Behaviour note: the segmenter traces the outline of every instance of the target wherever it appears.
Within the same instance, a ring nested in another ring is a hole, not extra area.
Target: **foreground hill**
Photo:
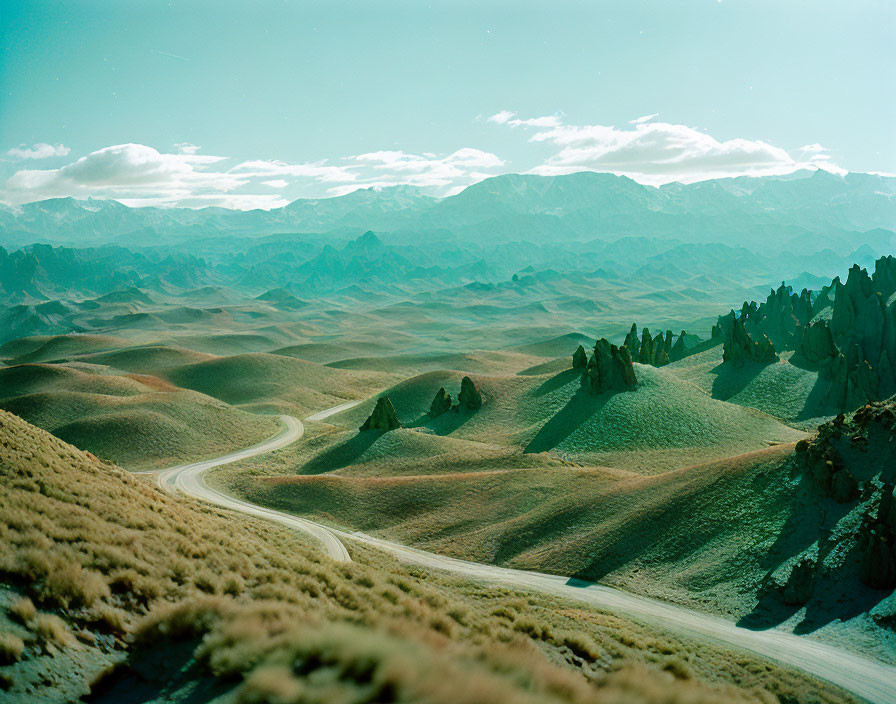
[[[415,474],[389,477],[345,475],[291,476],[280,468],[275,475],[220,473],[217,481],[260,503],[467,559],[596,580],[726,615],[750,627],[766,628],[782,624],[798,633],[814,633],[894,662],[893,642],[896,637],[896,501],[892,442],[896,436],[896,398],[823,425],[811,439],[650,476],[610,468],[546,467],[455,473],[431,473],[424,463]]]
[[[148,482],[102,463],[10,414],[0,411],[0,576],[0,696],[19,702],[77,701],[90,690],[92,702],[207,701],[274,702],[312,701],[473,703],[716,701],[852,701],[835,689],[751,658],[681,641],[606,614],[533,595],[519,595],[401,567],[382,555],[351,545],[352,563],[338,564],[322,558],[290,532],[165,495]]]

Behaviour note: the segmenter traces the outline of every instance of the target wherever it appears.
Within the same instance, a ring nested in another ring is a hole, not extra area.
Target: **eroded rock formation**
[[[896,392],[896,302],[888,303],[896,290],[896,257],[888,256],[877,260],[873,274],[856,265],[851,268],[844,284],[838,276],[815,296],[804,289],[798,296],[784,285],[772,291],[764,303],[745,302],[740,310],[721,317],[713,330],[713,336],[748,351],[742,331],[736,329],[735,321],[740,321],[747,336],[766,350],[761,336],[767,336],[777,351],[794,350],[790,363],[818,370],[821,378],[827,385],[824,395],[825,402],[832,407],[847,410],[860,406],[868,401],[886,398]],[[753,356],[733,352],[731,359],[736,363]]]
[[[457,398],[459,408],[465,410],[473,411],[482,407],[483,403],[482,397],[478,389],[470,377],[464,376],[461,383],[461,388]]]
[[[368,431],[377,430],[386,431],[403,427],[391,401],[388,397],[379,397],[372,412],[360,429],[362,431]]]
[[[757,336],[756,340],[747,332],[743,316],[738,316],[732,311],[729,315],[719,321],[723,332],[723,361],[730,363],[736,367],[741,367],[748,362],[753,362],[764,364],[776,362],[778,357],[772,341],[762,332],[753,333]]]
[[[625,390],[636,386],[637,380],[627,346],[617,347],[602,337],[596,342],[593,353],[581,378],[581,386],[591,393],[596,394],[612,391]]]
[[[434,418],[439,416],[451,409],[452,403],[450,394],[447,393],[444,387],[440,387],[440,388],[433,399],[430,406],[429,415]]]
[[[687,348],[685,342],[685,330],[680,334],[673,345],[673,334],[671,330],[658,333],[655,337],[651,336],[649,329],[645,327],[639,337],[638,333],[637,324],[633,324],[625,339],[624,345],[628,350],[634,362],[660,367],[687,356]]]
[[[896,589],[896,498],[894,492],[896,471],[896,396],[886,401],[869,403],[850,415],[842,415],[820,426],[816,435],[797,444],[795,457],[796,467],[810,482],[821,496],[843,504],[862,502],[864,515],[859,526],[850,528],[851,535],[841,536],[837,540],[851,542],[858,553],[861,580],[867,586],[877,589]]]
[[[572,357],[572,369],[585,369],[587,365],[587,354],[583,346],[579,345],[574,353]]]

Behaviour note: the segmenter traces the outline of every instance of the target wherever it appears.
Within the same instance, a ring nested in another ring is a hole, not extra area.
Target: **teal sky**
[[[771,173],[824,162],[852,171],[896,172],[896,4],[883,1],[686,0],[679,2],[312,2],[264,1],[166,2],[114,1],[20,2],[0,2],[0,199],[13,203],[59,195],[116,197],[129,202],[271,206],[296,197],[332,195],[363,186],[409,183],[448,193],[487,175],[505,172],[563,173],[585,168],[626,173],[648,184],[742,173]],[[544,118],[532,126],[514,121]],[[120,144],[133,146],[91,154]],[[638,125],[630,121],[656,114]]]

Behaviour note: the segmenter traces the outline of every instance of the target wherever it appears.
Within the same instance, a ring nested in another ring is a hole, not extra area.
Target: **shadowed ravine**
[[[279,417],[285,428],[266,442],[210,460],[179,466],[156,472],[160,486],[169,491],[178,491],[225,508],[268,520],[305,532],[321,542],[330,558],[340,561],[351,561],[343,540],[361,542],[389,553],[402,561],[449,572],[493,584],[532,590],[574,600],[657,624],[674,631],[749,651],[803,671],[832,683],[876,704],[896,704],[896,668],[861,657],[833,646],[776,629],[753,631],[718,617],[578,579],[476,563],[442,556],[359,533],[341,531],[292,515],[260,506],[222,493],[208,486],[202,477],[208,469],[282,448],[302,438],[305,426],[298,419],[285,415]],[[305,420],[320,421],[357,404],[350,402],[311,415]]]

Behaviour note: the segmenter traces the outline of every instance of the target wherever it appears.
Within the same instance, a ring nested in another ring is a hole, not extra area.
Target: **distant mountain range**
[[[451,239],[461,242],[544,242],[610,240],[625,236],[664,237],[692,243],[714,242],[772,252],[785,250],[815,252],[827,247],[845,255],[864,244],[877,251],[892,250],[896,219],[896,178],[857,173],[840,176],[820,170],[799,172],[785,177],[743,177],[650,187],[621,176],[588,172],[552,177],[510,174],[486,179],[453,196],[440,199],[429,197],[411,186],[360,190],[344,196],[322,199],[301,199],[275,210],[236,211],[220,208],[130,208],[114,200],[53,199],[13,207],[0,205],[0,245],[13,248],[38,241],[79,246],[115,243],[130,247],[180,243],[229,235],[252,237],[282,233],[333,233],[352,238],[367,230],[391,234],[394,240]]]

